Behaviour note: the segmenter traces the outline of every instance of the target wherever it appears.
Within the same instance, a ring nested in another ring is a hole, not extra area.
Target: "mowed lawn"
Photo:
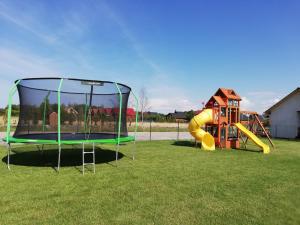
[[[194,147],[189,141],[174,142],[170,141],[136,142],[136,160],[131,160],[132,143],[121,146],[121,154],[117,166],[114,160],[114,146],[108,145],[98,146],[96,153],[96,174],[88,172],[83,176],[81,172],[81,148],[70,150],[71,146],[66,146],[62,154],[62,167],[60,173],[56,173],[52,167],[56,166],[57,154],[56,146],[47,146],[44,155],[39,154],[35,145],[19,146],[14,150],[18,153],[12,156],[11,172],[6,169],[6,150],[4,146],[0,146],[1,161],[0,170],[1,174],[0,187],[0,224],[129,224],[159,224],[163,225],[188,224],[269,224],[300,224],[300,142],[292,141],[275,140],[276,149],[268,155],[261,154],[254,145],[249,145],[251,151],[233,150],[219,150],[212,152],[206,152]]]

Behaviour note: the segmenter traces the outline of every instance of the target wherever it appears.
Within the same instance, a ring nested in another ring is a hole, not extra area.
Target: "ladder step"
[[[85,163],[82,165],[96,165],[93,163]]]
[[[85,154],[94,154],[94,152],[82,152]]]

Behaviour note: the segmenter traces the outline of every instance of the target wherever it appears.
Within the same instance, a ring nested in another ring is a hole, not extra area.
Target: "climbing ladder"
[[[92,151],[85,151],[85,146],[83,142],[82,145],[82,172],[84,176],[85,170],[85,166],[88,165],[93,165],[93,173],[95,173],[95,143],[92,144],[93,148],[92,147]],[[85,154],[92,154],[93,158],[92,162],[85,162]]]

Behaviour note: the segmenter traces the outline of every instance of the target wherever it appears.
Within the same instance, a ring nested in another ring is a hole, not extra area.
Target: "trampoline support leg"
[[[93,143],[93,171],[95,175],[95,143]]]
[[[37,148],[39,152],[43,155],[44,153],[44,144],[42,144],[41,147],[41,149],[39,145],[37,145]]]
[[[118,162],[118,158],[119,148],[120,147],[119,144],[119,142],[116,146],[116,164]]]
[[[85,150],[84,141],[82,144],[82,173],[84,176],[84,168],[85,170],[84,166],[85,168],[85,164],[84,161],[85,163],[84,157],[85,153],[84,155]]]
[[[59,150],[58,157],[58,162],[57,171],[58,173],[60,168],[61,154],[61,145],[58,145]]]
[[[134,139],[134,144],[132,152],[132,160],[135,160],[136,144],[136,142]]]
[[[10,169],[10,158],[11,146],[9,142],[7,145],[7,167],[9,171]]]

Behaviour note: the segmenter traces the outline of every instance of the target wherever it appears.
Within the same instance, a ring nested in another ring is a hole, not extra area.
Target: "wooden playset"
[[[213,121],[205,124],[205,130],[213,136],[215,140],[215,145],[222,148],[239,148],[239,134],[234,124],[240,122],[240,103],[241,99],[239,95],[238,95],[231,89],[219,88],[216,93],[212,96],[206,104],[204,108],[213,109]]]
[[[264,131],[272,146],[274,146],[268,134],[259,118],[257,113],[252,113],[254,120],[243,121],[240,123],[241,113],[250,114],[247,112],[241,112],[240,105],[241,97],[232,89],[219,88],[216,92],[205,105],[204,109],[190,121],[189,128],[191,135],[195,137],[196,141],[201,142],[203,150],[214,150],[216,146],[220,148],[240,148],[240,140],[242,140],[245,148],[249,138],[262,149],[264,153],[269,153],[269,146],[263,143],[253,132],[255,132],[254,125],[258,126]]]

